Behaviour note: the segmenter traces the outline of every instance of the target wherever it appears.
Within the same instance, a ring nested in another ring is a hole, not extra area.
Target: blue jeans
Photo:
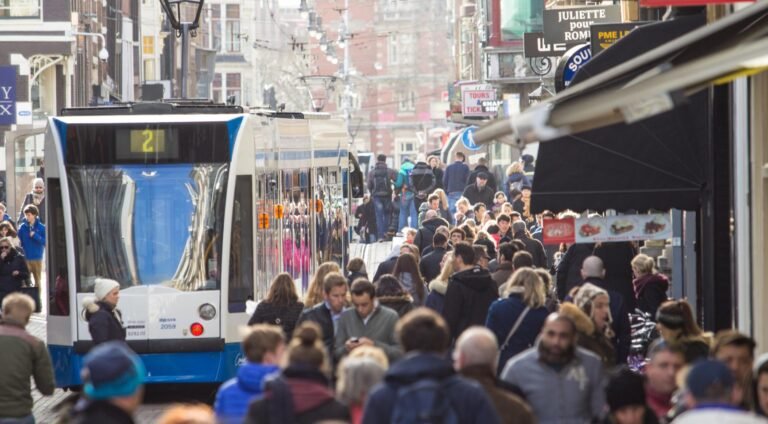
[[[461,197],[463,193],[461,192],[452,192],[447,194],[449,206],[449,209],[451,216],[455,215],[456,211],[456,204],[457,202]]]
[[[417,213],[414,204],[414,200],[413,196],[402,195],[400,205],[399,220],[398,231],[402,230],[404,227],[409,226],[414,229],[418,229]],[[410,216],[410,225],[408,225],[408,219]]]
[[[0,418],[0,424],[35,424],[35,420],[34,416],[31,414],[25,417],[15,418]]]
[[[376,225],[377,229],[376,233],[377,239],[383,239],[388,230],[390,224],[391,208],[391,203],[392,201],[390,196],[373,196],[374,207],[376,220]]]

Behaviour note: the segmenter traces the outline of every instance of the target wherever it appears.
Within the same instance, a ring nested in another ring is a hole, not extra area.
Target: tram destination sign
[[[544,10],[543,20],[544,22],[544,37],[547,43],[558,43],[577,44],[588,42],[590,37],[590,28],[593,24],[621,22],[621,12],[620,5],[608,5],[604,6],[591,6],[585,7],[563,8]]]

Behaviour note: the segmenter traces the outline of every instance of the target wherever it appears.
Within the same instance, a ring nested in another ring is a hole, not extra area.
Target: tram
[[[138,103],[110,107],[65,109],[60,116],[50,118],[44,146],[48,209],[47,268],[50,282],[48,293],[47,339],[59,388],[78,386],[83,355],[93,346],[83,312],[83,299],[93,295],[94,280],[100,277],[115,279],[121,286],[120,308],[127,331],[127,343],[143,358],[149,383],[220,382],[232,377],[242,360],[238,327],[247,323],[246,301],[263,298],[274,275],[289,271],[303,292],[317,264],[329,260],[343,263],[347,252],[349,199],[344,193],[362,193],[361,172],[350,172],[347,133],[343,122],[320,114],[244,112],[240,107],[191,103]]]

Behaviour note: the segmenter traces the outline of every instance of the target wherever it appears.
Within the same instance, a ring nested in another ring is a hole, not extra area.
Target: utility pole
[[[350,69],[351,47],[349,41],[349,0],[345,0],[343,13],[342,16],[342,29],[340,36],[344,43],[344,56],[342,68],[342,76],[344,83],[344,90],[342,98],[342,108],[346,130],[351,144],[352,141],[352,137],[350,125],[351,119],[351,104]]]

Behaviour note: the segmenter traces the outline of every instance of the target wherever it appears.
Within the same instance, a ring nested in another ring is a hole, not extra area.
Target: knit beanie
[[[574,297],[573,302],[583,311],[589,316],[591,317],[592,311],[592,303],[595,298],[600,295],[608,295],[607,291],[604,290],[591,283],[581,285]]]
[[[646,406],[643,378],[626,367],[622,367],[617,370],[610,376],[606,389],[606,401],[611,412],[615,412],[624,407],[637,405]]]
[[[120,287],[119,283],[115,280],[103,278],[97,278],[95,281],[94,290],[94,294],[97,301],[103,300],[106,295],[114,289]]]
[[[84,392],[89,399],[97,400],[128,396],[136,392],[143,383],[145,374],[145,370],[141,359],[123,342],[113,341],[104,343],[95,347],[85,356],[81,375],[84,385]]]

